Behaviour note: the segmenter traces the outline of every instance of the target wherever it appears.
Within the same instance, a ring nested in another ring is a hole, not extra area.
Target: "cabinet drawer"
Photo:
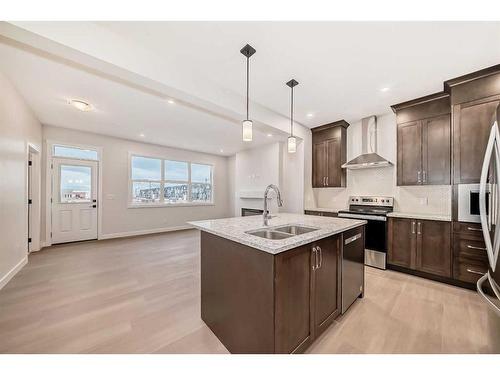
[[[457,222],[453,222],[453,232],[455,233],[459,233],[459,234],[471,237],[477,237],[482,239],[483,237],[481,226],[479,223],[469,223]]]
[[[455,258],[454,263],[454,273],[453,275],[456,280],[472,283],[476,283],[479,278],[487,272],[487,263],[485,262],[471,260],[467,260],[459,258]]]
[[[460,237],[460,236],[455,234],[454,239],[454,256],[462,258],[476,259],[480,261],[487,261],[487,255],[485,242],[481,239],[474,240]]]
[[[317,211],[306,210],[304,211],[305,215],[326,216],[327,217],[337,217],[338,215],[338,214],[334,212],[331,212]]]

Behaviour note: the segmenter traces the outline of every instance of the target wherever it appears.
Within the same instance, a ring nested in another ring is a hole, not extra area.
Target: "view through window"
[[[161,159],[138,156],[131,156],[131,198],[132,204],[142,205],[153,204],[171,204],[188,203],[192,202],[197,203],[211,203],[213,196],[213,171],[211,165],[179,161]]]

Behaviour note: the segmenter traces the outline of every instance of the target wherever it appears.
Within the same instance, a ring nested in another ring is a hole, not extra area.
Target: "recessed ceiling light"
[[[76,108],[81,111],[90,111],[92,107],[91,106],[89,103],[79,100],[70,100],[69,103],[70,104]]]
[[[222,149],[220,149],[220,153],[223,153],[225,151]]]
[[[268,132],[267,137],[271,137],[274,135],[270,133],[269,134]]]
[[[144,133],[140,133],[139,136],[141,137],[145,137],[145,134]]]
[[[173,99],[169,99],[166,101],[170,104],[175,104],[175,101]]]
[[[390,90],[390,88],[388,87],[384,87],[379,90],[382,92],[386,92]]]
[[[308,113],[306,116],[310,118],[314,117],[314,114],[312,113]]]

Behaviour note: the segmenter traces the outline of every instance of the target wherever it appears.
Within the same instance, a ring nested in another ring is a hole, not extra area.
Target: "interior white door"
[[[54,158],[52,166],[53,170],[52,209],[52,244],[97,239],[97,196],[98,162],[94,161],[77,160],[61,158]]]

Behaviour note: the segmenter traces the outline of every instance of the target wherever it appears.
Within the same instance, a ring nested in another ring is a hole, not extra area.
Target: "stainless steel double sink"
[[[270,228],[264,228],[248,231],[244,233],[271,240],[280,240],[289,238],[294,236],[303,234],[318,230],[319,228],[305,226],[293,224]]]

